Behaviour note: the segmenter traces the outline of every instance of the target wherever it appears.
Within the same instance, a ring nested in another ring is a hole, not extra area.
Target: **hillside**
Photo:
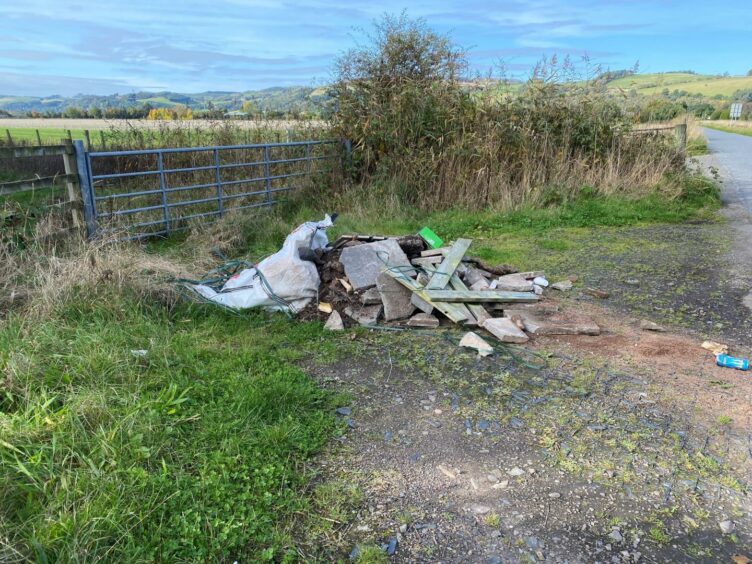
[[[666,88],[670,91],[678,90],[693,94],[698,94],[708,97],[720,96],[728,99],[738,90],[752,90],[752,76],[731,76],[705,75],[686,72],[668,72],[664,73],[634,74],[622,77],[608,82],[608,88],[627,90],[634,90],[640,94],[649,95],[661,94]]]
[[[259,111],[284,113],[301,112],[318,114],[324,109],[329,98],[325,88],[299,87],[278,87],[255,91],[235,92],[226,92],[216,91],[188,94],[184,94],[166,91],[162,92],[142,92],[101,96],[80,94],[72,97],[51,96],[43,97],[17,96],[0,95],[0,109],[18,115],[23,115],[29,112],[37,112],[43,114],[47,112],[60,113],[69,108],[94,109],[105,110],[115,108],[119,109],[148,106],[156,108],[169,108],[179,105],[184,105],[194,110],[218,110],[225,111],[242,110],[244,102],[251,102],[254,109]]]

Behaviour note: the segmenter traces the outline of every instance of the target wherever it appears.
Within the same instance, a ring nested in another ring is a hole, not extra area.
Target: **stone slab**
[[[520,344],[528,341],[529,337],[521,330],[517,326],[511,319],[505,318],[491,318],[484,321],[482,327],[488,331],[498,339],[503,342]]]
[[[380,241],[343,248],[340,259],[348,279],[355,290],[359,291],[376,285],[376,278],[387,265],[391,267],[401,267],[400,271],[409,276],[413,276],[415,272],[405,254],[394,239]]]
[[[415,310],[415,306],[411,302],[413,294],[409,289],[400,284],[393,278],[387,274],[382,272],[376,279],[377,287],[384,309],[384,319],[387,321],[393,321],[410,317]]]
[[[467,332],[462,338],[459,343],[459,346],[477,350],[479,356],[487,356],[493,353],[493,347],[481,337],[473,332]]]
[[[439,325],[439,320],[434,316],[429,314],[423,313],[419,313],[410,318],[410,319],[406,324],[411,327],[416,327],[437,328]]]
[[[360,295],[360,300],[363,305],[377,305],[382,303],[380,294],[377,288],[370,288]]]
[[[345,314],[347,315],[363,326],[375,325],[377,322],[382,309],[382,305],[376,305],[372,306],[364,306],[357,309],[349,306],[345,310]]]
[[[533,291],[533,283],[520,274],[510,274],[497,278],[496,290],[520,292],[529,292]]]
[[[344,325],[341,316],[336,310],[331,313],[324,326],[324,330],[335,331],[340,331],[344,330]]]

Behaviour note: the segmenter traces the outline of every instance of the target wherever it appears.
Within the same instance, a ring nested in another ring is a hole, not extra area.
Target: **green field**
[[[702,125],[705,127],[730,133],[733,133],[748,136],[752,136],[752,127],[738,126],[733,126],[721,125],[713,123],[704,122]]]
[[[711,97],[718,95],[730,97],[738,90],[752,89],[752,77],[725,77],[687,73],[654,73],[650,74],[639,74],[625,77],[609,82],[608,88],[628,90],[634,89],[642,95],[660,94],[664,89],[675,90],[682,90],[692,93],[696,93]]]
[[[43,143],[56,143],[63,139],[68,137],[68,130],[55,128],[6,128],[2,133],[2,140],[7,142],[7,132],[9,132],[14,143],[27,143],[31,142],[36,143],[37,139],[36,131],[39,131],[39,135]],[[72,139],[84,140],[84,129],[72,129],[70,132]]]

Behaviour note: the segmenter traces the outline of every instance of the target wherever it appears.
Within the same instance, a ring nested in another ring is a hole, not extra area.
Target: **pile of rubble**
[[[317,262],[321,281],[318,300],[300,313],[303,318],[326,319],[325,327],[330,330],[340,330],[352,325],[374,326],[378,325],[435,328],[450,322],[473,328],[480,327],[504,343],[526,343],[529,335],[576,334],[598,335],[601,329],[586,315],[575,313],[562,314],[556,305],[546,302],[544,294],[547,289],[566,291],[572,288],[572,280],[568,279],[550,285],[542,271],[519,272],[507,265],[492,266],[467,254],[472,242],[468,239],[460,239],[447,246],[433,248],[419,236],[396,238],[354,235],[342,237],[326,248]],[[461,344],[476,348],[482,354],[491,352],[491,348],[477,333],[467,333]]]

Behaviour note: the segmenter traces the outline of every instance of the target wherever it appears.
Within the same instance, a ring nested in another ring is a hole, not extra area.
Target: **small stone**
[[[661,332],[665,332],[666,330],[665,328],[651,321],[647,320],[641,320],[640,324],[640,328],[646,331]]]
[[[363,305],[378,305],[382,303],[381,296],[377,288],[370,288],[360,295],[360,300]]]
[[[511,319],[505,318],[492,318],[487,320],[483,323],[483,327],[501,341],[511,343],[525,343],[530,339]]]
[[[462,338],[459,343],[459,346],[468,348],[472,348],[478,351],[478,355],[484,357],[493,353],[493,349],[491,345],[485,341],[482,337],[473,332],[467,332]]]
[[[625,279],[625,284],[632,286],[640,286],[640,281],[637,279],[631,278],[626,280]]]
[[[492,510],[489,506],[481,504],[472,504],[468,507],[470,511],[476,514],[486,514],[488,513]]]
[[[407,530],[408,527],[407,524],[402,524],[401,526],[400,524],[399,531],[400,533],[405,534]]]
[[[340,331],[344,330],[344,325],[341,316],[336,310],[331,313],[326,322],[323,329],[330,331]]]
[[[430,314],[424,313],[418,313],[410,318],[406,325],[413,327],[438,328],[439,324],[439,320],[434,316]]]
[[[725,520],[718,523],[721,530],[723,534],[730,534],[734,531],[735,527],[735,525],[733,521],[729,520]]]
[[[517,477],[525,474],[525,471],[518,467],[515,467],[508,471],[507,470],[507,474],[513,477]]]
[[[509,481],[507,480],[503,480],[491,486],[494,489],[504,489],[509,486]]]
[[[479,420],[476,425],[477,429],[480,431],[488,430],[490,427],[490,422],[489,422],[485,420]]]
[[[338,407],[336,410],[337,415],[345,416],[349,416],[351,413],[351,408],[349,407]]]
[[[552,284],[550,288],[561,291],[567,291],[571,290],[573,286],[573,282],[570,280],[566,280],[558,282]]]
[[[550,492],[548,495],[549,498],[553,499],[557,499],[561,497],[561,494],[558,492]]]
[[[356,321],[361,325],[366,326],[375,325],[377,322],[382,309],[382,305],[376,305],[372,306],[365,306],[355,309],[349,306],[345,310],[345,314],[347,315]]]
[[[609,535],[608,535],[610,539],[617,543],[621,543],[623,541],[623,537],[621,533],[619,528],[614,528]]]

